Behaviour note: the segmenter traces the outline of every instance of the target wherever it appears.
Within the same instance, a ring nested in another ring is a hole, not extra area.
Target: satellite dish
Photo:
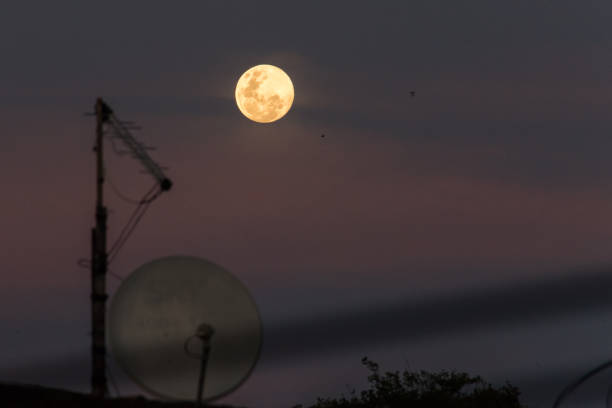
[[[248,377],[255,365],[259,355],[262,339],[262,326],[257,308],[247,289],[225,269],[207,260],[185,256],[172,256],[155,260],[140,267],[124,280],[112,299],[109,316],[109,341],[115,359],[132,380],[148,392],[166,399],[210,401],[225,395],[239,387]]]

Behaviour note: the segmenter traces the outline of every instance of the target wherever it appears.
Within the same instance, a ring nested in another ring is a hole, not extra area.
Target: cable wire
[[[140,204],[137,208],[130,220],[124,227],[120,235],[111,249],[108,254],[109,256],[109,261],[116,256],[116,254],[121,248],[125,243],[127,239],[134,229],[148,208],[149,204]]]
[[[108,268],[108,266],[114,259],[125,244],[142,218],[146,212],[150,204],[161,194],[161,190],[156,183],[148,192],[144,194],[143,198],[139,201],[137,206],[124,226],[119,235],[107,253],[108,258],[107,265],[107,273],[119,280],[125,279]],[[77,259],[77,265],[83,268],[87,268],[91,267],[91,261],[84,258]]]
[[[104,173],[105,177],[105,182],[106,180],[117,197],[130,204],[138,205],[143,200],[137,200],[129,197],[120,192],[120,191],[115,184],[105,169]],[[116,155],[122,157],[130,152],[119,150],[115,144],[115,140],[116,136],[105,134],[107,138],[111,143],[112,149]]]
[[[579,386],[587,380],[593,376],[606,369],[612,366],[612,359],[596,367],[585,374],[564,388],[555,401],[552,408],[558,408],[562,401],[570,394]],[[610,391],[609,389],[607,401],[610,396]]]
[[[116,240],[108,252],[108,263],[110,264],[127,241],[142,218],[146,212],[150,204],[160,195],[161,191],[156,183],[151,190],[144,195],[143,198],[132,214]],[[156,188],[158,192],[155,192]]]
[[[140,201],[129,197],[120,192],[110,177],[106,174],[106,178],[105,179],[111,187],[112,190],[115,194],[118,197],[122,200],[130,204],[136,205],[140,204],[141,200]]]
[[[154,190],[157,186],[153,186],[153,188],[148,191],[138,203],[138,206],[134,210],[130,216],[126,224],[123,228],[116,240],[111,246],[110,250],[108,252],[110,255],[114,251],[119,242],[121,241],[123,236],[137,215],[141,210],[143,205],[145,204],[148,197]]]
[[[120,275],[107,268],[107,273],[111,276],[120,281],[124,281],[122,280],[125,278]]]
[[[85,258],[81,258],[77,260],[77,265],[82,268],[89,268],[91,265],[91,261],[88,259]]]
[[[105,364],[108,377],[117,397],[120,397],[120,392],[118,387],[116,383],[110,367],[108,356],[107,354],[106,357],[106,364]]]
[[[202,359],[203,355],[194,352],[189,349],[191,343],[194,338],[199,337],[198,335],[193,335],[189,337],[188,337],[184,343],[184,350],[186,355],[192,358],[197,359]]]
[[[82,268],[87,269],[91,268],[91,262],[89,259],[81,258],[77,260],[77,265]],[[116,273],[109,268],[107,266],[107,273],[118,280],[121,281],[125,278],[124,277]]]
[[[116,247],[113,253],[109,253],[108,263],[110,264],[115,258],[119,252],[125,244],[146,212],[150,204],[148,203],[141,207],[139,207],[143,209],[142,210],[135,219],[135,220],[125,234],[125,235],[118,245]]]
[[[122,151],[118,149],[115,143],[115,140],[116,136],[110,135],[108,135],[108,139],[110,140],[113,151],[119,156],[124,156],[130,152],[124,151]]]

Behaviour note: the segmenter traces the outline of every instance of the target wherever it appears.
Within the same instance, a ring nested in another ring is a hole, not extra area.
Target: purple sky
[[[612,5],[605,1],[426,1],[412,2],[179,2],[144,1],[106,2],[102,8],[83,1],[5,5],[0,17],[0,149],[2,197],[0,204],[0,348],[0,380],[38,383],[84,391],[89,390],[89,272],[76,266],[77,259],[89,257],[89,231],[94,221],[94,119],[81,114],[91,111],[96,97],[104,97],[121,119],[132,120],[145,127],[137,136],[158,148],[151,156],[167,167],[175,188],[154,203],[110,269],[124,277],[143,263],[162,256],[181,254],[204,257],[232,271],[251,291],[262,313],[266,338],[260,362],[248,382],[223,402],[273,408],[311,402],[318,396],[335,396],[366,385],[360,358],[366,354],[388,369],[460,369],[499,383],[508,380],[521,387],[530,407],[549,406],[566,383],[611,356],[609,341],[612,313],[605,291],[612,262],[612,122],[609,115],[612,98]],[[235,82],[246,69],[262,62],[279,66],[291,76],[296,91],[293,109],[279,122],[261,125],[242,117],[233,100]],[[138,199],[153,183],[131,159],[113,156],[108,149],[107,175],[121,192]],[[133,209],[107,188],[111,243]],[[602,403],[610,377],[603,375],[574,396],[575,406]],[[122,394],[140,391],[111,363]],[[120,283],[109,275],[111,294]]]

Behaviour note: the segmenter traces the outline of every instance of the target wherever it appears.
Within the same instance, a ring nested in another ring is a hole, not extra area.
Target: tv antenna
[[[99,97],[95,105],[96,127],[96,140],[94,150],[96,154],[96,186],[95,226],[91,232],[91,299],[92,343],[91,347],[92,357],[92,374],[91,379],[92,393],[93,397],[104,398],[108,393],[108,388],[106,376],[105,312],[107,296],[106,291],[106,275],[109,262],[106,243],[107,239],[107,211],[103,199],[105,176],[104,172],[103,149],[104,130],[105,124],[114,130],[114,136],[121,140],[133,157],[139,160],[147,172],[154,177],[157,183],[157,192],[153,195],[147,194],[139,204],[149,204],[162,192],[170,190],[172,183],[165,175],[160,167],[151,159],[147,153],[148,148],[134,138],[129,131],[132,126],[127,122],[122,122],[114,115],[113,110]],[[117,242],[123,244],[127,238],[121,234]]]
[[[258,360],[262,339],[262,325],[256,305],[247,290],[240,281],[223,268],[207,260],[186,256],[171,256],[152,261],[140,267],[123,280],[112,299],[109,312],[109,340],[113,356],[122,368],[135,383],[148,392],[162,398],[174,400],[196,401],[199,407],[203,401],[210,401],[226,395],[236,389],[248,378]]]

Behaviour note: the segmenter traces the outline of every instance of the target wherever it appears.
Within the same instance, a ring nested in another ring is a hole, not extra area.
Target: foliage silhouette
[[[378,364],[364,357],[361,362],[370,372],[368,379],[370,388],[358,394],[353,390],[349,397],[342,396],[338,398],[318,398],[316,403],[308,408],[469,408],[525,408],[519,401],[520,392],[517,388],[508,383],[501,387],[495,388],[480,377],[452,371],[442,371],[438,373],[430,373],[425,371],[413,372],[405,370],[401,373],[399,371],[380,373]],[[301,404],[293,408],[304,408]]]

